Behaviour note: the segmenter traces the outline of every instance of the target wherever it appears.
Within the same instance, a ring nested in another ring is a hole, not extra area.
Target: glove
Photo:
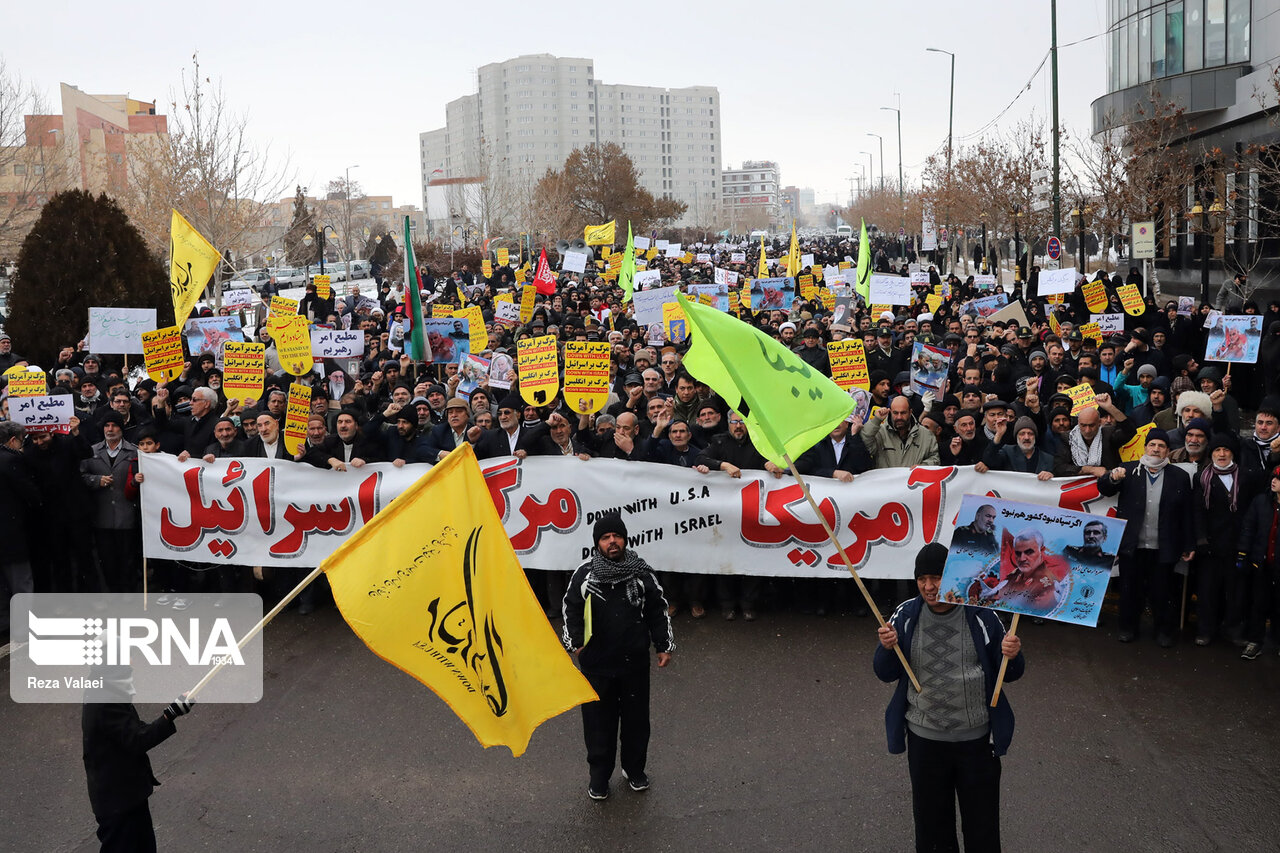
[[[186,694],[184,694],[167,706],[162,713],[168,720],[172,721],[181,716],[188,714],[195,703],[194,700],[186,698]]]

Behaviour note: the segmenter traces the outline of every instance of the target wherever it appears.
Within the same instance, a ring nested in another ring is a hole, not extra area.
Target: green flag
[[[636,270],[635,265],[635,255],[631,224],[628,220],[628,237],[619,275],[618,282],[624,293],[623,304],[632,300],[633,292],[633,281]]]
[[[865,219],[862,219],[856,274],[855,290],[862,297],[865,304],[870,306],[870,292],[869,285],[871,273],[871,253]]]
[[[407,306],[406,319],[409,325],[406,330],[404,343],[405,351],[414,361],[422,361],[428,359],[420,294],[421,280],[417,265],[411,237],[410,217],[406,215],[404,221],[404,243],[405,247],[404,264],[406,299]]]
[[[814,369],[779,342],[755,328],[709,306],[688,301],[682,293],[677,297],[684,311],[693,342],[683,361],[689,372],[715,390],[734,409],[742,414],[749,427],[751,440],[761,454],[780,467],[786,467],[785,454],[794,459],[824,437],[853,411],[854,401],[830,379]]]

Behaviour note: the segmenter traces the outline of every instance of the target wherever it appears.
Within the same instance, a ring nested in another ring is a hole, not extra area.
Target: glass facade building
[[[1148,0],[1108,0],[1107,69],[1108,91],[1113,92],[1175,75],[1250,62],[1251,0],[1170,0],[1163,2]]]

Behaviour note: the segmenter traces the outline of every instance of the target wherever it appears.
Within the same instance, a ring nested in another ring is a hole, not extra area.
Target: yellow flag
[[[175,209],[172,213],[171,224],[170,282],[176,326],[183,326],[212,276],[221,258],[217,249],[207,240]]]
[[[761,245],[758,269],[758,278],[769,278],[769,271],[767,263],[764,237],[762,234],[761,239]]]
[[[614,219],[604,224],[593,226],[586,226],[584,229],[584,241],[589,245],[612,245],[615,240],[615,232],[616,224]]]
[[[507,745],[515,757],[524,753],[534,729],[545,720],[598,697],[558,641],[531,590],[498,515],[471,446],[465,444],[432,468],[322,563],[343,618],[374,653],[421,681],[443,699],[485,746]]]

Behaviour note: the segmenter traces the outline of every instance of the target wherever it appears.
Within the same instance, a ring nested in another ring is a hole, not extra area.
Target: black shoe
[[[1131,643],[1135,641],[1137,637],[1136,631],[1120,631],[1118,637],[1119,642],[1124,643]]]
[[[1159,646],[1164,649],[1172,648],[1175,644],[1175,639],[1170,635],[1162,633],[1158,635],[1156,641]]]
[[[629,786],[632,791],[639,792],[645,791],[649,788],[650,784],[649,778],[644,773],[639,774],[629,775],[624,772],[624,778],[626,778]]]
[[[1250,642],[1245,647],[1240,657],[1245,660],[1254,660],[1261,654],[1262,646],[1260,643]]]
[[[600,788],[596,788],[593,784],[589,784],[588,789],[588,795],[590,799],[598,801],[607,800],[610,794],[609,788],[607,784]]]

